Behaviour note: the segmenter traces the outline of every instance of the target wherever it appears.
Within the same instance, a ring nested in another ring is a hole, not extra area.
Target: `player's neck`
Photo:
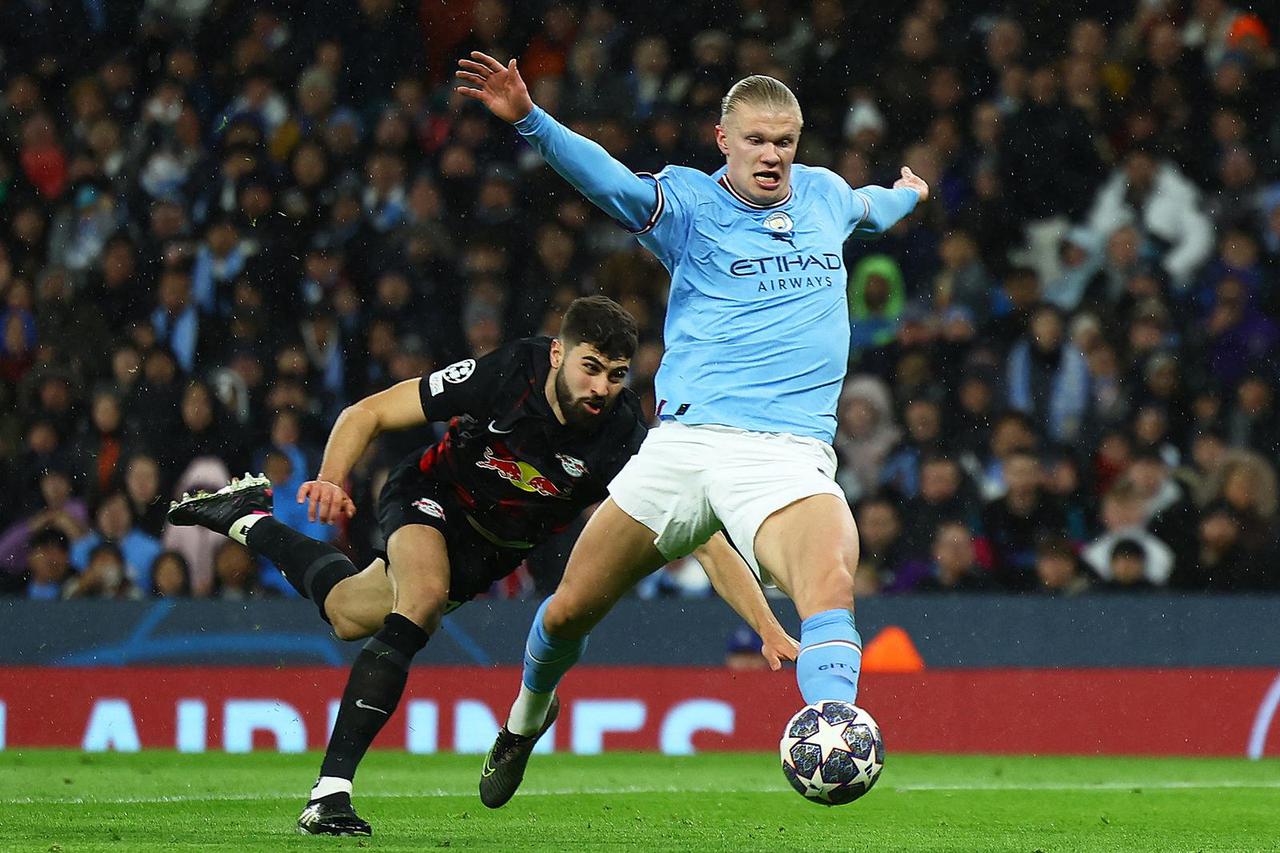
[[[733,182],[727,172],[721,178],[722,185],[734,197],[752,207],[762,209],[779,206],[791,199],[791,188],[789,183],[773,193],[771,198],[765,199],[754,198]]]
[[[544,384],[544,395],[549,403],[553,413],[560,424],[567,425],[567,420],[560,406],[555,386],[556,374],[556,370],[552,369],[549,373],[546,381]]]

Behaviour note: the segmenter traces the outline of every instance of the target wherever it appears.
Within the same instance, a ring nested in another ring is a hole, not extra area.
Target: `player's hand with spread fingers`
[[[919,196],[919,203],[923,203],[928,199],[930,190],[928,184],[918,176],[914,174],[909,167],[903,166],[901,169],[901,177],[893,184],[893,188],[909,188],[915,190]]]
[[[771,670],[776,671],[780,670],[784,661],[795,662],[799,652],[799,642],[783,631],[779,630],[774,632],[767,632],[763,638],[761,653],[766,660]]]
[[[465,84],[457,87],[457,91],[464,96],[480,101],[496,116],[510,123],[515,123],[529,114],[534,106],[514,58],[505,66],[493,57],[478,51],[472,51],[469,59],[461,59],[455,76]]]
[[[317,520],[327,524],[339,522],[343,517],[350,518],[356,514],[355,504],[340,486],[330,481],[317,479],[305,482],[300,487],[296,497],[297,503],[308,503],[308,519],[313,522]]]

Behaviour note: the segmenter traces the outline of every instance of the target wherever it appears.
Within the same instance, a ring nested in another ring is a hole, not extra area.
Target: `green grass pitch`
[[[591,757],[535,756],[521,793],[501,811],[485,810],[474,793],[481,756],[369,754],[355,788],[357,809],[375,826],[372,839],[311,838],[294,835],[294,821],[318,766],[318,755],[144,753],[127,755],[45,751],[0,752],[0,850],[74,853],[78,851],[269,850],[344,850],[419,851],[430,849],[543,850],[851,851],[926,850],[971,851],[1280,851],[1280,762],[1221,759],[1024,758],[891,755],[885,774],[869,796],[847,807],[827,808],[807,803],[787,788],[774,754],[709,754],[681,759],[641,753]]]

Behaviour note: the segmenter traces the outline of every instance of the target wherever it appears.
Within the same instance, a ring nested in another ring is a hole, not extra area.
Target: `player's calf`
[[[394,593],[381,559],[376,559],[373,563],[358,574],[344,579],[334,586],[324,600],[324,612],[337,638],[348,641],[366,638],[377,632],[394,606]]]

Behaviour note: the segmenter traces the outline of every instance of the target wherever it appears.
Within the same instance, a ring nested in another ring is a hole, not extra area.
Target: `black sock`
[[[399,613],[391,613],[385,618],[384,625],[366,644],[355,661],[342,700],[320,773],[321,777],[336,777],[351,780],[360,761],[376,736],[395,711],[404,690],[411,660],[430,638],[426,631]]]
[[[301,534],[271,516],[266,516],[255,522],[246,535],[246,542],[251,549],[271,559],[278,567],[292,586],[304,597],[313,600],[325,621],[329,621],[324,609],[324,603],[329,593],[337,583],[360,572],[353,563],[336,547]]]

